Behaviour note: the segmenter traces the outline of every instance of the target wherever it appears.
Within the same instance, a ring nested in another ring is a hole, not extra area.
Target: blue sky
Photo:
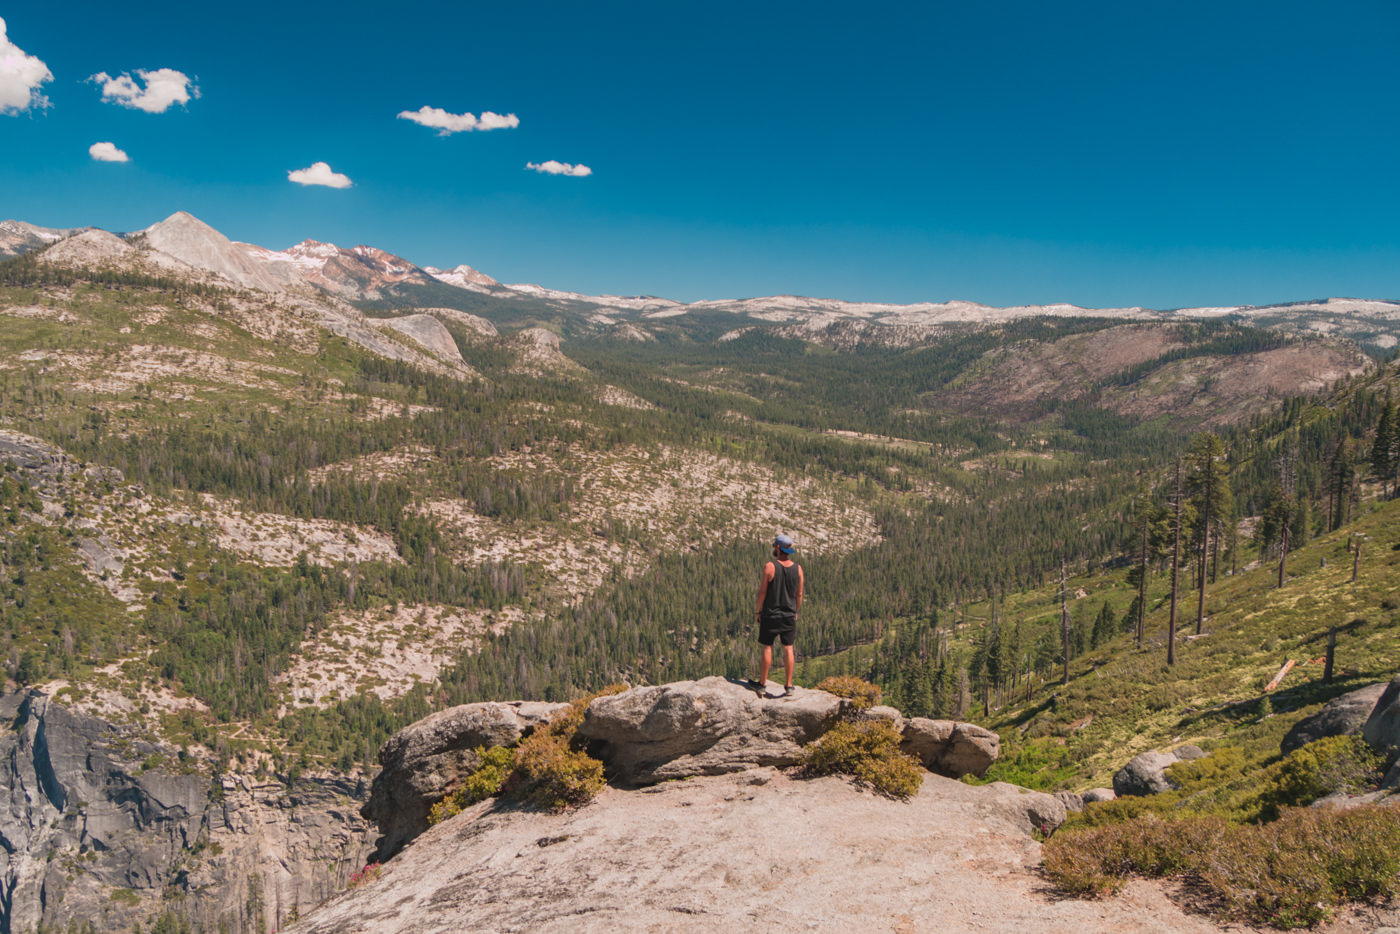
[[[1400,68],[1394,61],[1400,6],[1382,2],[941,2],[591,2],[270,4],[77,2],[0,7],[9,47],[39,60],[53,77],[35,89],[48,101],[17,108],[0,80],[0,215],[40,224],[134,230],[185,209],[235,238],[280,249],[305,238],[382,247],[422,265],[470,264],[499,279],[595,293],[660,295],[683,300],[789,293],[854,300],[1174,306],[1272,302],[1335,295],[1400,298]],[[519,125],[446,134],[397,116],[426,106],[457,114],[514,116]],[[159,82],[160,68],[188,77],[192,98],[156,113],[130,106]],[[293,184],[287,174],[323,162],[352,182],[345,188]],[[526,169],[550,161],[591,169],[582,177]],[[109,141],[130,161],[98,161],[88,151]],[[105,97],[101,74],[135,83]]]

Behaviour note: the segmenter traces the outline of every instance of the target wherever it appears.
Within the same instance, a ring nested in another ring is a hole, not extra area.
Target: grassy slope
[[[1277,743],[1293,724],[1339,694],[1392,677],[1400,666],[1400,550],[1400,502],[1375,503],[1362,517],[1334,533],[1315,539],[1289,556],[1286,586],[1278,589],[1276,564],[1252,568],[1222,579],[1208,590],[1204,635],[1193,639],[1195,591],[1183,591],[1179,606],[1177,660],[1174,666],[1164,664],[1168,602],[1155,602],[1142,650],[1126,634],[1072,662],[1070,683],[1036,686],[1029,700],[1009,704],[981,720],[1004,735],[1014,758],[1016,746],[1040,746],[1044,782],[1082,788],[1111,784],[1112,774],[1137,752],[1191,743],[1210,749],[1231,744],[1261,754],[1277,751]],[[1104,597],[1121,609],[1130,598],[1119,574],[1070,580],[1070,590],[1087,589],[1094,611]],[[1007,616],[1058,617],[1054,593],[1036,592],[1008,601]],[[1322,683],[1327,631],[1339,626],[1333,683]],[[1353,583],[1349,538],[1366,535],[1357,581]],[[1274,693],[1264,687],[1288,659],[1297,663]],[[1164,580],[1157,577],[1153,593],[1160,598]]]

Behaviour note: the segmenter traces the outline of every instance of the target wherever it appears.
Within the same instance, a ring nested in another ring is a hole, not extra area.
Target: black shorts
[[[758,640],[760,645],[772,646],[778,638],[785,647],[794,645],[796,617],[786,617],[768,618],[764,617],[760,619]]]

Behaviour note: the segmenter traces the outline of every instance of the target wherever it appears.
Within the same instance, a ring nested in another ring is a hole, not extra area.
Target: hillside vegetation
[[[1182,645],[1179,665],[1161,669],[1162,550],[1152,556],[1145,646],[1125,636],[1140,509],[1161,510],[1169,467],[1205,425],[1220,434],[1236,510],[1213,527],[1252,527],[1269,506],[1278,450],[1290,451],[1295,595],[1346,569],[1346,528],[1386,540],[1389,507],[1369,513],[1358,483],[1389,379],[1343,345],[1249,329],[1238,322],[1125,324],[1103,319],[1053,319],[948,328],[913,342],[826,343],[718,312],[637,321],[640,343],[579,329],[557,349],[545,332],[510,331],[518,305],[500,319],[501,335],[443,313],[465,367],[416,365],[411,337],[376,331],[409,357],[391,360],[322,328],[308,301],[129,271],[51,267],[24,256],[0,265],[0,425],[18,445],[52,444],[48,468],[9,459],[4,482],[3,650],[12,682],[62,687],[69,700],[142,725],[220,764],[279,771],[367,768],[387,731],[440,705],[500,697],[566,699],[608,683],[750,673],[752,586],[774,530],[795,533],[811,583],[801,642],[803,679],[835,673],[869,676],[909,712],[983,719],[1059,762],[1063,784],[1101,780],[1124,753],[1169,736],[1224,736],[1258,700],[1258,673],[1326,628],[1307,608],[1340,606],[1329,594],[1266,605],[1268,570],[1228,574],[1259,559],[1254,537],[1215,534],[1207,636]],[[1379,647],[1332,687],[1273,697],[1273,713],[1302,710],[1390,663]],[[1385,628],[1379,590],[1355,610],[1341,652]],[[1071,640],[1061,643],[1057,594],[1061,566],[1070,577]],[[1318,403],[1302,395],[1349,373],[1355,377]],[[1337,452],[1349,457],[1345,496],[1335,498]],[[1071,684],[1051,685],[1069,651]],[[1366,567],[1389,554],[1372,544]]]

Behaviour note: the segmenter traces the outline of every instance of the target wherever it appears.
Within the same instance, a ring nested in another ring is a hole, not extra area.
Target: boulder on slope
[[[382,769],[373,782],[369,799],[361,810],[362,816],[377,823],[382,835],[376,851],[376,859],[386,860],[428,827],[427,816],[432,806],[456,788],[480,761],[474,750],[483,746],[511,745],[568,705],[530,702],[494,703],[489,702],[463,705],[435,713],[395,733],[378,751]]]
[[[994,732],[969,723],[914,717],[905,722],[901,750],[915,758],[929,770],[949,777],[958,778],[968,774],[982,776],[999,756],[999,736]]]
[[[1180,760],[1176,753],[1165,753],[1158,750],[1151,750],[1140,754],[1131,760],[1113,777],[1113,788],[1116,796],[1144,796],[1162,793],[1169,790],[1173,787],[1165,772],[1166,768]]]
[[[1281,753],[1286,754],[1314,741],[1330,736],[1351,735],[1361,732],[1387,685],[1382,682],[1340,695],[1327,703],[1319,712],[1300,720],[1290,729],[1281,742]]]

